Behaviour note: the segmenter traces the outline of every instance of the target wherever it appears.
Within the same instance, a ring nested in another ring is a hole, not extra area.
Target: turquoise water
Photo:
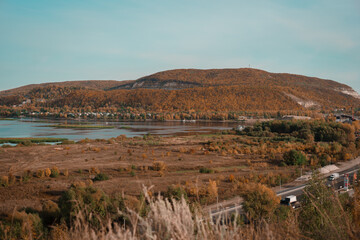
[[[67,138],[70,140],[78,140],[86,138],[93,139],[106,139],[119,136],[120,135],[126,135],[127,137],[142,136],[149,133],[149,134],[166,136],[171,135],[185,135],[199,133],[211,133],[215,131],[231,129],[239,124],[231,122],[207,122],[203,121],[191,122],[174,121],[156,122],[152,121],[140,122],[110,122],[96,121],[74,120],[48,120],[44,121],[43,119],[17,119],[15,120],[0,120],[0,138],[7,138],[11,137],[15,138],[30,137],[46,137]],[[60,124],[64,123],[71,124],[85,124],[98,125],[113,126],[116,128],[110,129],[69,129],[49,127],[49,125]]]

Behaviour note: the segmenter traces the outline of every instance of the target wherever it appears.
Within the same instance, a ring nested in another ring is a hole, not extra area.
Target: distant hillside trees
[[[310,165],[314,166],[319,165],[323,166],[338,161],[348,160],[360,155],[360,139],[355,137],[355,132],[358,132],[360,128],[356,122],[353,125],[321,120],[293,121],[279,120],[271,121],[258,123],[251,127],[247,128],[243,131],[237,133],[250,136],[269,142],[290,142],[295,144],[295,148],[283,152],[282,159],[282,163],[288,165]]]

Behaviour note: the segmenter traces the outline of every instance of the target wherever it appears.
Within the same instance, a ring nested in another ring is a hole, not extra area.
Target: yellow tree
[[[274,212],[280,202],[280,198],[276,195],[274,191],[264,185],[257,183],[250,183],[248,184],[242,184],[243,191],[242,196],[244,199],[243,206],[245,211],[251,219],[260,219],[269,218]]]

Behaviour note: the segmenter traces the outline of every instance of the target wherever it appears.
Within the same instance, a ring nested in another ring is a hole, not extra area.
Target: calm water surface
[[[123,134],[129,137],[140,136],[149,133],[155,135],[167,136],[172,135],[185,135],[198,133],[201,134],[212,133],[216,131],[232,129],[240,124],[233,122],[213,122],[203,121],[189,122],[175,121],[155,122],[151,121],[141,122],[111,122],[97,121],[75,120],[46,120],[46,122],[42,119],[17,119],[15,120],[0,120],[0,138],[5,138],[12,137],[16,138],[25,137],[46,137],[67,138],[70,140],[78,140],[86,138],[93,139],[106,139],[119,136]],[[60,124],[85,124],[111,126],[116,126],[112,129],[69,129],[49,127],[49,125]]]

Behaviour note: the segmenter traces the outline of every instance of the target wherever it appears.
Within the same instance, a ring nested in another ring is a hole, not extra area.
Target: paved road
[[[235,213],[242,214],[243,212],[241,201],[237,203],[233,203],[226,206],[222,206],[217,209],[209,210],[210,217],[215,221],[219,220],[219,218],[224,219],[229,219],[229,215],[230,216]],[[326,177],[325,182],[326,185],[334,187],[336,191],[344,186],[344,174],[349,174],[349,178],[351,185],[353,182],[353,177],[355,172],[357,173],[360,169],[359,164],[348,169],[344,170],[338,172],[340,176],[339,178],[333,181],[329,181]],[[296,195],[298,200],[301,200],[303,194],[303,190],[306,186],[306,184],[298,186],[279,191],[277,193],[278,196],[284,197],[290,195]]]
[[[333,186],[336,191],[344,186],[344,174],[349,174],[349,177],[350,183],[353,183],[353,176],[355,172],[359,171],[360,167],[357,165],[345,170],[338,172],[340,176],[339,178],[334,181],[329,181],[326,177],[326,182],[324,183],[328,186]],[[294,195],[298,197],[302,195],[303,191],[303,190],[306,186],[306,184],[304,184],[299,186],[298,186],[288,189],[280,191],[277,192],[277,195],[283,197],[290,195]]]

